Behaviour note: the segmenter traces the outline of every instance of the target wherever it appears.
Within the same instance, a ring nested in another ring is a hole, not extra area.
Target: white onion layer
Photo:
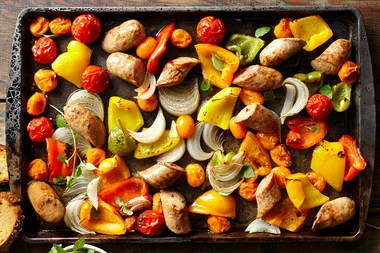
[[[54,133],[53,132],[52,139],[66,143],[71,145],[72,146],[74,145],[72,131],[67,127],[60,127],[62,128],[58,128]],[[87,151],[92,147],[90,143],[84,137],[79,134],[74,132],[75,137],[76,141],[76,145],[79,150],[81,157],[84,157]]]
[[[80,210],[85,200],[85,195],[80,195],[73,199],[67,204],[66,209],[64,220],[65,224],[72,230],[78,233],[83,234],[94,234],[96,233],[92,231],[84,228],[80,225]]]
[[[75,90],[69,97],[66,103],[66,106],[75,105],[77,104],[83,107],[97,116],[103,121],[104,121],[104,106],[102,100],[98,94],[92,93],[85,90]]]
[[[156,161],[165,163],[166,162],[175,162],[179,160],[184,154],[186,150],[186,145],[184,140],[182,138],[180,141],[174,148],[163,154],[158,156],[156,159]]]
[[[154,93],[156,89],[156,81],[155,76],[148,72],[147,73],[146,75],[148,76],[150,84],[149,89],[147,90],[143,93],[134,97],[136,99],[140,99],[145,100],[150,98]],[[145,83],[145,80],[144,81]]]
[[[193,135],[188,139],[186,144],[188,152],[192,158],[198,161],[204,161],[210,159],[213,154],[213,152],[206,153],[202,148],[200,143],[201,139],[202,132],[206,124],[202,122],[198,122],[195,127]]]
[[[272,225],[259,218],[250,223],[245,231],[245,232],[254,233],[264,233],[279,234],[277,235],[281,234],[281,232],[280,228],[274,225]]]
[[[304,109],[307,103],[309,96],[309,91],[307,87],[304,83],[299,80],[295,78],[288,78],[284,80],[284,84],[285,86],[288,84],[294,86],[296,90],[296,97],[293,105],[290,110],[287,108],[283,109],[284,113],[281,113],[280,118],[281,116],[281,121],[284,122],[286,118],[287,117],[292,116],[298,113]],[[288,96],[285,98],[291,100],[291,95],[290,93],[288,98]],[[288,103],[286,100],[284,105]],[[288,104],[286,107],[290,107]],[[286,109],[287,111],[286,113],[285,111]]]

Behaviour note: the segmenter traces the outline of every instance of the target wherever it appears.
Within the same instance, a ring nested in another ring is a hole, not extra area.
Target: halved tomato
[[[294,118],[286,122],[291,131],[287,134],[286,143],[289,147],[297,149],[306,149],[314,145],[322,140],[326,136],[328,129],[328,124],[326,119],[314,119],[310,117],[306,118]]]

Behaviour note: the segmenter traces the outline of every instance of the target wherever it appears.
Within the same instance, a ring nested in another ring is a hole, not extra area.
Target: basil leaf
[[[213,65],[218,71],[223,71],[224,66],[222,60],[217,55],[213,54],[211,58]]]
[[[267,90],[269,91],[265,91],[263,94],[265,102],[266,101],[272,100],[277,98],[276,97],[276,96],[274,92],[272,91],[274,90]]]
[[[66,181],[62,176],[58,176],[53,178],[53,183],[57,185],[66,185]]]
[[[66,253],[65,249],[64,251],[61,244],[53,244],[52,248],[51,249],[48,253]]]
[[[85,243],[85,239],[83,238],[81,238],[77,240],[74,245],[73,250],[76,251],[83,248]]]
[[[96,210],[93,206],[91,209],[91,218],[96,219],[98,219],[99,218],[101,214],[100,210]]]
[[[255,33],[255,37],[257,37],[258,38],[263,36],[269,32],[271,28],[268,26],[264,26],[266,27],[263,27],[256,29]]]
[[[319,128],[315,126],[313,126],[309,128],[310,131],[314,133],[314,132],[318,132],[319,130]]]
[[[58,128],[66,127],[67,125],[67,124],[64,118],[61,114],[57,114],[57,116],[55,118],[55,123]]]
[[[58,160],[67,166],[68,164],[65,158],[62,154],[60,154],[57,156],[57,160]]]
[[[255,173],[250,162],[245,162],[243,166],[241,172],[240,171],[241,178],[251,178],[255,177]]]
[[[324,85],[319,89],[319,91],[320,93],[330,98],[331,100],[333,96],[333,94],[332,89],[330,85],[328,84]]]
[[[74,177],[79,177],[82,173],[82,169],[79,165],[75,171]]]
[[[114,196],[116,197],[114,199],[116,204],[120,207],[124,205],[123,201],[120,200],[122,199],[118,196]]]

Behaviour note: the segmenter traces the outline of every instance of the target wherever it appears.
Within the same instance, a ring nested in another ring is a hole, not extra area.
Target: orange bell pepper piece
[[[126,203],[130,200],[136,197],[148,195],[148,185],[141,179],[136,177],[132,177],[127,179],[124,179],[100,191],[98,194],[98,198],[116,208],[120,208],[115,201],[115,197],[119,197],[122,202]]]
[[[233,53],[221,47],[215,45],[207,44],[196,44],[195,47],[201,64],[203,79],[209,81],[213,85],[218,87],[222,89],[226,88],[230,86],[233,79],[233,75],[237,70],[239,66],[240,62],[239,58]],[[223,64],[223,68],[222,71],[217,70],[214,65],[212,61],[212,56],[215,55],[219,57]]]
[[[343,146],[346,155],[345,158],[346,159],[345,166],[345,174],[344,181],[349,181],[353,179],[360,171],[365,169],[366,165],[367,165],[355,140],[349,135],[343,135],[339,140],[339,141]]]
[[[100,200],[99,201],[98,211],[95,210],[89,200],[86,200],[82,206],[80,210],[80,222],[81,226],[89,230],[91,230],[97,233],[105,234],[110,235],[122,235],[126,233],[126,226],[123,219],[120,215],[117,209],[110,205]]]
[[[106,188],[110,186],[115,183],[119,182],[122,179],[129,178],[130,176],[130,171],[128,167],[121,156],[115,155],[114,157],[105,159],[99,165],[98,169],[96,171],[95,169],[95,174],[100,177],[99,181],[102,187]]]

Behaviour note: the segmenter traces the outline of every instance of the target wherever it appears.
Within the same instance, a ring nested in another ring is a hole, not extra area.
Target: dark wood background
[[[189,6],[245,6],[249,5],[260,6],[305,5],[347,5],[359,8],[363,15],[367,33],[373,66],[376,96],[377,120],[380,116],[380,9],[380,0],[374,0],[279,0],[261,0],[257,1],[241,0],[158,0],[154,1],[142,0],[91,0],[87,1],[79,0],[1,0],[0,5],[0,122],[0,144],[5,144],[4,132],[5,128],[5,107],[6,89],[8,78],[10,52],[17,15],[23,9],[27,7],[53,7],[70,6],[74,7],[85,6]],[[358,241],[351,243],[306,243],[250,244],[160,244],[150,245],[145,244],[105,245],[98,245],[109,252],[226,252],[248,252],[252,253],[287,252],[297,253],[332,252],[344,253],[362,252],[371,253],[380,252],[380,204],[380,165],[376,165],[375,169],[371,201],[366,229],[363,236]],[[10,252],[48,252],[51,246],[43,244],[31,245],[18,240],[13,245]],[[376,152],[376,158],[380,158],[380,152]],[[380,122],[376,121],[379,129]]]

